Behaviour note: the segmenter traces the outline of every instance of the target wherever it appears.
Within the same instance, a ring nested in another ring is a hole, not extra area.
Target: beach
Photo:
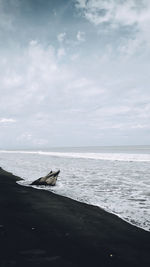
[[[20,178],[0,168],[0,204],[1,208],[0,219],[0,266],[67,266],[100,266],[104,267],[111,266],[139,266],[143,267],[150,266],[150,233],[125,222],[115,215],[109,213],[96,206],[89,205],[61,196],[52,193],[44,190],[38,190],[30,187],[22,186],[16,183]]]

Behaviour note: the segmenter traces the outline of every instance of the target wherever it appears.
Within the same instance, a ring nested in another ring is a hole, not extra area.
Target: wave
[[[1,150],[0,153],[4,153],[27,154],[36,154],[46,156],[58,157],[73,158],[87,159],[102,160],[116,161],[141,162],[150,162],[150,154],[143,154],[125,153],[95,153],[81,152],[83,153],[75,152],[61,152],[43,151],[16,151],[18,150],[11,151],[5,150]]]

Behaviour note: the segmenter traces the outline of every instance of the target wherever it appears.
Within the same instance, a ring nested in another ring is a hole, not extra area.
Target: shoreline
[[[19,183],[19,181],[16,183],[22,186],[35,188],[34,189],[40,190],[47,191],[58,196],[60,196],[76,201],[80,203],[83,203],[88,205],[92,207],[92,206],[94,207],[101,208],[99,209],[103,210],[108,213],[116,216],[125,222],[131,225],[140,229],[149,233],[150,233],[150,229],[148,230],[141,227],[125,219],[118,214],[112,211],[110,211],[106,209],[105,208],[98,205],[96,205],[86,202],[81,201],[77,199],[72,198],[64,195],[59,194],[56,192],[51,191],[44,188],[41,188],[37,186],[31,185],[30,184],[28,185],[23,184]],[[20,179],[24,180],[23,178]]]
[[[1,207],[0,226],[0,251],[2,252],[0,256],[0,266],[66,266],[96,266],[105,266],[130,266],[145,267],[150,265],[150,259],[149,255],[150,247],[150,233],[136,226],[131,225],[117,216],[104,210],[99,207],[87,204],[61,196],[45,190],[36,190],[31,187],[19,185],[16,181],[20,181],[20,178],[10,173],[0,169],[0,203]]]

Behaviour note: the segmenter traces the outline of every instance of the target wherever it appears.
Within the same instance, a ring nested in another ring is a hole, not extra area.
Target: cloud
[[[57,36],[58,41],[61,43],[65,40],[66,34],[64,31],[63,33],[59,33]]]
[[[78,31],[77,36],[76,36],[78,41],[80,42],[84,42],[85,40],[85,32]]]
[[[1,93],[0,104],[0,114],[4,115],[0,122],[15,122],[14,119],[9,118],[10,114],[16,118],[16,126],[12,131],[18,146],[25,145],[35,146],[49,143],[57,145],[60,136],[57,134],[61,132],[62,136],[70,134],[68,127],[75,131],[80,127],[82,119],[80,115],[84,113],[95,94],[100,93],[100,89],[96,88],[95,82],[85,77],[83,73],[74,68],[74,64],[61,62],[61,58],[64,54],[64,50],[57,50],[51,46],[46,47],[34,40],[29,42],[28,46],[19,53],[6,56],[3,55],[0,64]],[[5,139],[9,138],[9,131],[5,132]]]
[[[65,56],[66,54],[65,49],[63,48],[59,48],[57,54],[59,59]]]
[[[32,146],[39,147],[44,146],[48,144],[48,140],[47,140],[43,138],[37,138],[35,134],[35,136],[32,134],[28,132],[24,132],[24,133],[17,137],[17,142],[23,146],[25,142],[26,143],[29,144],[27,145],[34,147]]]
[[[45,17],[45,9],[43,4],[38,14],[22,0],[22,8],[15,18],[17,8],[11,8],[12,12],[5,12],[9,9],[2,10],[3,15],[10,15],[11,22],[8,26],[3,24],[4,44],[0,52],[0,79],[1,83],[0,112],[0,139],[4,141],[2,146],[33,147],[39,147],[74,145],[90,145],[105,144],[124,143],[124,136],[132,136],[128,140],[132,141],[149,140],[150,102],[149,85],[150,81],[149,74],[149,13],[149,2],[145,0],[140,1],[106,0],[102,1],[96,0],[82,1],[78,0],[75,7],[70,5],[70,16],[64,17],[65,12],[58,12],[64,9],[63,2],[60,10],[56,8],[57,17],[48,13]],[[2,22],[7,22],[7,17],[3,16]],[[52,20],[57,27],[50,27]],[[28,18],[26,11],[32,11]],[[75,19],[78,11],[78,21]],[[42,14],[40,21],[38,15]],[[14,0],[8,3],[18,2]],[[26,12],[23,12],[25,6]]]
[[[142,0],[140,5],[139,1],[133,0],[122,1],[118,0],[103,0],[105,1],[97,0],[88,0],[90,1],[82,0],[76,0],[76,7],[82,11],[85,18],[96,25],[100,25],[99,24],[108,22],[113,25],[113,26],[118,24],[125,25],[130,25],[143,23],[144,20],[149,19],[149,16],[147,10],[147,6],[149,9],[149,6],[148,1]]]
[[[9,118],[0,118],[0,123],[4,124],[7,123],[15,123],[17,121],[15,119]]]
[[[78,141],[87,143],[91,135],[98,138],[100,129],[103,135],[106,130],[117,131],[131,131],[135,129],[146,131],[149,119],[150,109],[150,98],[148,88],[143,82],[145,78],[137,75],[134,68],[135,78],[128,66],[115,65],[113,69],[109,68],[109,61],[104,60],[102,64],[96,59],[93,66],[92,56],[88,58],[90,64],[85,63],[77,54],[74,60],[68,60],[75,54],[68,54],[63,61],[65,50],[56,49],[52,46],[45,46],[35,40],[31,40],[26,47],[16,54],[7,55],[1,55],[0,70],[1,87],[0,112],[3,116],[1,119],[1,125],[7,122],[7,129],[3,128],[3,132],[0,136],[8,142],[11,130],[12,137],[16,140],[17,147],[26,146],[35,147],[66,144],[73,143],[79,145]],[[125,72],[128,68],[128,78],[126,78]],[[13,122],[15,122],[15,128],[13,128]],[[82,139],[82,135],[87,137]]]
[[[77,61],[79,58],[79,54],[76,53],[71,55],[71,60],[73,61]]]
[[[116,31],[119,29],[122,29],[122,35],[120,30],[120,34],[119,39],[123,41],[119,51],[121,53],[126,53],[127,55],[131,55],[137,52],[139,48],[147,47],[149,50],[150,36],[150,29],[148,26],[150,23],[150,2],[147,0],[143,0],[139,1],[135,0],[122,0],[124,1],[116,0],[103,0],[105,1],[97,0],[88,0],[90,1],[82,0],[76,0],[76,7],[80,12],[84,18],[94,25],[98,27],[102,26],[101,31],[105,29],[109,29],[108,34]],[[124,29],[128,29],[129,33],[127,39],[124,35]]]

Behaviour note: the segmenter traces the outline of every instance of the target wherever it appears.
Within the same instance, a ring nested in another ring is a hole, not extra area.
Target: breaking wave
[[[103,160],[115,161],[140,162],[150,162],[150,154],[146,154],[130,153],[106,153],[90,153],[85,152],[81,153],[75,152],[62,152],[44,151],[13,151],[1,150],[0,152],[2,153],[6,153],[31,154],[37,154],[45,156],[59,157],[72,158],[88,159]]]

